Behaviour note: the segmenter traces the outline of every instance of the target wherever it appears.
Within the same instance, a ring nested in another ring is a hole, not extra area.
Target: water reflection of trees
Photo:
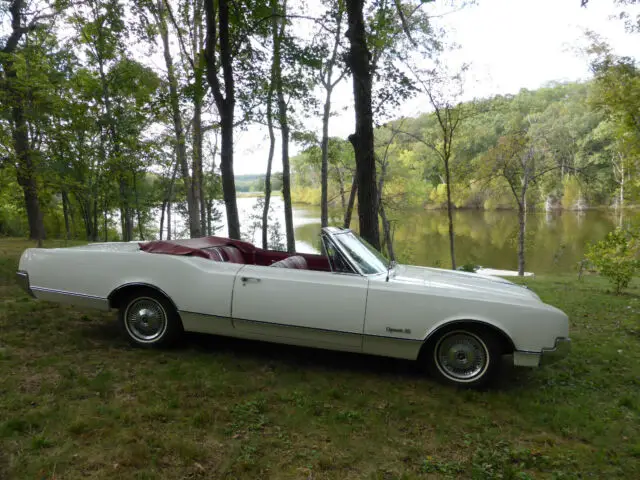
[[[619,220],[614,211],[591,211],[580,213],[566,212],[537,212],[528,216],[526,244],[527,270],[539,273],[573,271],[581,258],[588,243],[600,239],[617,226]],[[471,262],[489,267],[515,269],[517,265],[516,240],[518,223],[516,213],[512,211],[461,210],[455,212],[454,220],[456,227],[456,249],[460,264]],[[394,212],[391,218],[396,224],[394,240],[400,262],[429,266],[438,265],[445,267],[449,266],[448,239],[448,228],[446,211],[420,211]],[[296,236],[319,249],[319,224],[308,224],[296,229]],[[625,223],[640,224],[639,215],[625,217]]]

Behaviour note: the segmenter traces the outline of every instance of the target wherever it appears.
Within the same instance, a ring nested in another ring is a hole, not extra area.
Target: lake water
[[[577,264],[582,258],[588,243],[601,239],[618,225],[636,220],[635,216],[620,218],[615,211],[594,210],[583,212],[546,212],[528,214],[527,237],[526,270],[537,274],[575,272]],[[464,210],[454,212],[456,258],[458,264],[473,263],[484,267],[513,270],[517,269],[517,213],[513,211],[488,211]],[[394,245],[399,262],[420,265],[449,267],[448,225],[446,212],[420,210],[389,215],[394,227]],[[293,211],[297,250],[301,252],[315,252],[319,251],[320,215],[319,207],[295,205]],[[257,198],[238,197],[238,206],[243,232],[246,232]],[[273,197],[272,204],[274,209],[273,216],[278,219],[284,235],[284,219],[282,197]],[[332,221],[336,224],[341,224],[341,212],[335,212]],[[216,234],[223,236],[227,234],[224,220]],[[261,233],[257,231],[253,242],[260,246]],[[357,224],[357,215],[355,211],[353,226]],[[224,212],[222,204],[219,209]]]

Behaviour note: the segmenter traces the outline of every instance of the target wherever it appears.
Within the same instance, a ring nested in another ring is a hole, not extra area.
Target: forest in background
[[[601,107],[597,82],[553,84],[534,91],[523,90],[517,94],[464,103],[458,107],[467,114],[455,136],[451,167],[452,200],[455,208],[488,209],[517,209],[517,203],[508,180],[500,171],[500,148],[505,148],[505,139],[515,136],[523,143],[518,148],[534,150],[536,171],[540,175],[527,191],[526,200],[528,210],[580,210],[596,207],[623,207],[637,204],[639,183],[637,178],[638,144],[620,137],[616,124]],[[435,113],[428,113],[415,118],[398,119],[376,129],[376,153],[379,168],[386,162],[382,198],[389,210],[412,208],[446,208],[446,189],[443,166],[436,144],[442,134]],[[347,140],[331,137],[329,153],[329,201],[334,209],[346,210],[354,169],[354,155]],[[311,146],[292,159],[294,202],[320,205],[320,152],[318,146]]]
[[[390,244],[389,216],[394,210],[415,206],[447,207],[452,265],[455,269],[453,209],[464,207],[496,208],[517,206],[520,222],[520,249],[523,253],[527,210],[545,205],[580,209],[587,206],[635,204],[640,137],[640,75],[636,59],[617,56],[599,36],[589,32],[585,61],[592,66],[593,80],[586,85],[559,85],[509,97],[463,102],[467,66],[453,67],[446,62],[450,49],[446,32],[433,23],[435,2],[418,0],[327,0],[309,7],[304,1],[258,0],[239,2],[204,0],[93,0],[45,2],[34,0],[4,0],[0,5],[0,235],[28,236],[39,241],[46,237],[126,241],[176,235],[196,237],[213,233],[225,209],[229,238],[242,237],[235,191],[245,189],[261,190],[261,185],[236,184],[234,166],[237,132],[258,125],[268,130],[262,221],[262,247],[269,247],[270,192],[282,190],[286,250],[295,252],[291,200],[317,202],[319,184],[322,227],[327,225],[329,203],[343,207],[345,226],[355,219],[359,233],[376,248]],[[329,125],[335,112],[331,94],[342,81],[352,83],[355,124],[348,141],[328,138]],[[413,98],[425,99],[425,109],[434,113],[415,119],[393,119],[399,106]],[[640,31],[634,12],[637,0],[615,0],[613,4],[630,34]],[[171,215],[177,211],[187,219],[187,232],[171,232]],[[292,180],[290,148],[295,142],[308,148],[295,162]],[[321,132],[307,127],[309,118],[322,118]],[[271,172],[276,154],[282,162],[282,175]],[[160,211],[160,232],[152,224]],[[583,0],[575,8],[589,7]]]

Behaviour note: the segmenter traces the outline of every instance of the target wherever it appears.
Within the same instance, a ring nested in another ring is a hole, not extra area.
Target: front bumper
[[[571,349],[571,339],[564,337],[555,338],[554,347],[548,348],[544,348],[541,352],[515,351],[513,355],[513,361],[515,366],[530,367],[536,367],[542,365],[547,365],[555,362],[567,356]]]
[[[17,271],[16,273],[17,281],[18,285],[26,292],[32,297],[36,298],[35,297],[30,287],[29,277],[27,272],[25,271]]]
[[[567,356],[571,349],[571,342],[570,338],[562,337],[558,337],[555,341],[554,347],[552,348],[542,350],[540,364],[543,365],[553,363]]]

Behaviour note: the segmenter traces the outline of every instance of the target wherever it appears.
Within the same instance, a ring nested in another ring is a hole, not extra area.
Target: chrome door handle
[[[244,286],[246,283],[253,282],[257,283],[260,282],[260,278],[250,277],[241,277],[241,280]]]

